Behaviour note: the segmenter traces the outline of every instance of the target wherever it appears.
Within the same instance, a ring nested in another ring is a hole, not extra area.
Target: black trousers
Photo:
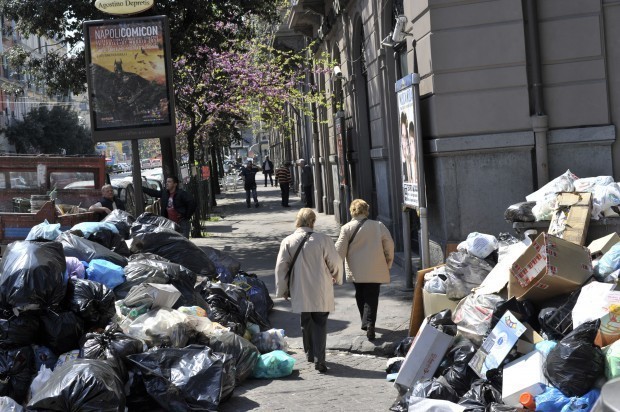
[[[273,185],[273,179],[272,177],[273,173],[271,172],[266,172],[264,176],[265,182],[265,186],[267,186],[267,179],[269,178],[272,187]]]
[[[313,187],[314,186],[311,185],[307,186],[303,186],[303,188],[305,199],[305,207],[312,208],[313,206]]]
[[[326,327],[326,323],[328,318],[329,312],[301,312],[301,327],[303,339],[303,347],[307,357],[316,357],[317,363],[325,363],[326,339],[327,332]]]
[[[290,187],[290,183],[280,183],[281,194],[282,202],[282,206],[288,206],[289,200]]]
[[[361,320],[362,327],[375,326],[378,306],[380,287],[381,283],[358,283],[354,282],[355,290],[355,296]]]

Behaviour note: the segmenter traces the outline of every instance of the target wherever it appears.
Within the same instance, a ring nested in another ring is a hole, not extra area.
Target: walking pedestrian
[[[301,181],[303,189],[305,200],[305,207],[309,208],[313,208],[313,176],[312,167],[306,163],[304,159],[300,159],[299,162],[301,169]]]
[[[279,185],[281,192],[281,198],[282,200],[281,205],[286,208],[290,207],[288,203],[289,203],[289,198],[291,178],[290,172],[288,168],[290,164],[286,162],[276,169],[275,174],[276,185],[280,184]]]
[[[336,248],[341,257],[345,261],[346,279],[353,282],[355,289],[355,296],[361,320],[361,328],[367,332],[367,337],[370,341],[375,339],[375,325],[377,314],[380,289],[381,283],[390,283],[390,271],[394,257],[394,243],[389,231],[382,222],[368,219],[369,211],[369,205],[363,199],[354,199],[350,205],[351,221],[342,226],[339,237],[336,243]]]
[[[114,190],[112,185],[108,184],[101,187],[102,198],[96,203],[89,207],[89,211],[95,212],[99,221],[103,220],[106,216],[116,209],[125,210],[125,205],[119,198],[114,195]]]
[[[269,177],[270,182],[272,187],[274,186],[273,179],[274,167],[273,162],[269,161],[269,156],[266,156],[262,166],[265,182],[265,187],[267,187],[267,178]]]
[[[251,199],[250,201],[251,194],[254,201],[255,208],[258,208],[259,206],[257,195],[257,186],[255,178],[258,171],[258,168],[253,165],[253,161],[251,159],[247,159],[246,167],[241,169],[239,176],[242,176],[244,180],[244,187],[246,194],[246,200],[247,208],[251,208]]]
[[[184,237],[189,238],[191,225],[190,220],[194,213],[197,207],[196,203],[192,195],[188,192],[179,188],[179,179],[175,176],[171,176],[166,179],[165,189],[162,191],[142,186],[142,191],[147,194],[154,197],[160,198],[160,211],[161,215],[173,221],[178,224]]]
[[[292,312],[301,314],[300,317],[304,351],[308,362],[312,362],[316,359],[315,369],[322,373],[327,372],[325,357],[327,331],[326,326],[328,315],[335,310],[334,292],[333,284],[342,285],[342,261],[331,238],[326,235],[313,230],[316,217],[315,213],[309,208],[301,208],[296,217],[296,229],[294,233],[286,237],[281,243],[275,269],[276,296],[292,300]]]

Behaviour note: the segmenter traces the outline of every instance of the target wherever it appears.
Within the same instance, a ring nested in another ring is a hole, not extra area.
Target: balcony
[[[291,0],[291,11],[287,26],[292,30],[300,33],[308,37],[313,37],[315,31],[322,23],[325,13],[325,0]]]

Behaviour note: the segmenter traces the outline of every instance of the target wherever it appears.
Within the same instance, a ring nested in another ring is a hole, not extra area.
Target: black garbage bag
[[[41,342],[50,348],[56,355],[60,355],[66,352],[79,348],[79,341],[84,332],[84,327],[82,319],[77,316],[74,312],[68,311],[60,312],[56,313],[50,310],[44,313],[40,318],[41,324]]]
[[[184,348],[176,348],[156,349],[127,357],[132,363],[133,368],[140,371],[147,391],[151,397],[157,401],[159,405],[169,411],[217,410],[220,402],[231,395],[234,388],[234,372],[232,368],[233,364],[231,356],[214,352],[209,347],[197,345],[190,345]],[[232,376],[232,390],[229,384]]]
[[[411,396],[430,399],[444,400],[452,402],[458,402],[459,397],[453,388],[441,377],[438,378],[426,379],[416,382],[411,391]]]
[[[523,409],[508,405],[497,403],[492,403],[487,406],[486,412],[516,412],[523,411]]]
[[[572,293],[561,295],[545,301],[544,304],[540,305],[541,309],[538,315],[538,320],[541,334],[549,340],[560,340],[570,333],[573,329],[572,320],[572,312],[581,291],[580,288]]]
[[[495,309],[494,309],[491,321],[490,328],[492,330],[504,315],[506,311],[510,311],[520,322],[527,323],[535,329],[538,330],[539,326],[537,316],[537,311],[533,304],[527,300],[519,301],[514,297],[512,297],[506,301],[499,303]]]
[[[242,264],[238,260],[223,252],[208,246],[201,246],[200,248],[214,264],[216,269],[218,280],[224,283],[233,283],[233,280],[239,271]]]
[[[161,408],[157,402],[147,392],[142,373],[136,368],[129,369],[129,376],[126,387],[129,387],[128,393],[126,397],[126,405],[129,412],[164,412],[167,410]]]
[[[253,304],[256,312],[267,326],[271,327],[268,317],[270,311],[274,308],[274,304],[269,294],[269,291],[265,283],[255,274],[249,274],[240,270],[239,273],[234,277],[233,284],[241,288],[245,291],[248,298]]]
[[[55,355],[51,349],[45,346],[41,345],[31,345],[34,355],[34,370],[39,371],[42,365],[45,365],[48,369],[53,370],[58,360],[58,356]]]
[[[10,244],[7,248],[0,262],[0,307],[6,310],[21,311],[44,309],[59,304],[64,298],[66,290],[66,285],[64,277],[66,266],[65,256],[62,249],[62,245],[58,242],[17,241]]]
[[[26,346],[36,341],[39,333],[40,324],[38,315],[28,312],[24,312],[18,316],[10,315],[6,317],[8,319],[0,318],[0,348],[5,349],[13,349]]]
[[[131,252],[154,253],[163,257],[170,261],[184,266],[197,274],[214,278],[216,276],[215,265],[201,249],[188,239],[179,233],[168,230],[162,230],[149,233],[139,233],[133,236],[133,240],[131,248]]]
[[[452,336],[456,336],[457,330],[457,326],[452,320],[452,313],[450,309],[445,309],[431,316],[428,321],[428,324],[436,329],[440,330],[442,332]]]
[[[235,299],[231,298],[222,288],[215,285],[212,286],[200,293],[205,299],[209,305],[210,309],[208,313],[208,318],[212,321],[220,323],[223,326],[230,328],[231,331],[242,336],[245,332],[246,328],[246,314]]]
[[[130,260],[127,266],[123,268],[126,279],[126,281],[114,288],[114,293],[117,299],[124,299],[130,291],[132,287],[145,283],[166,284],[170,283],[170,277],[162,267],[155,266],[150,259],[143,259],[141,260]]]
[[[171,220],[165,217],[148,212],[144,212],[139,216],[137,218],[132,226],[132,237],[134,233],[134,228],[138,226],[147,226],[149,225],[178,232],[180,232],[180,228],[178,224]]]
[[[80,358],[108,360],[116,369],[124,381],[127,376],[127,371],[124,363],[127,356],[144,352],[144,343],[140,340],[127,335],[122,330],[117,324],[112,324],[107,326],[103,333],[88,333],[81,339],[80,346]]]
[[[104,285],[100,283],[83,279],[70,279],[67,290],[67,307],[84,321],[84,325],[87,330],[93,327],[105,327],[116,313],[114,292]]]
[[[60,412],[75,411],[90,411],[113,412],[124,411],[126,402],[124,392],[124,385],[114,368],[107,361],[95,359],[77,359],[62,365],[55,369],[51,377],[33,397],[28,404],[28,411],[56,411]]]
[[[396,358],[392,358],[388,359],[388,361],[386,369],[386,373],[389,374],[395,373],[399,372],[401,368],[404,361],[404,358],[400,357],[394,357]]]
[[[406,337],[399,343],[395,349],[394,354],[394,356],[399,357],[406,357],[407,354],[411,346],[415,339],[415,337]]]
[[[467,412],[484,412],[489,405],[493,403],[502,403],[502,394],[487,381],[483,379],[480,379],[473,382],[471,388],[458,402],[458,404],[466,408]]]
[[[103,259],[122,267],[127,266],[127,259],[104,246],[92,241],[68,232],[64,232],[56,239],[61,243],[66,257],[75,257],[81,261],[89,262],[94,259]]]
[[[235,381],[237,386],[252,375],[254,367],[258,361],[261,354],[256,346],[242,337],[232,332],[225,332],[218,336],[207,336],[200,334],[197,337],[197,343],[207,345],[216,352],[228,354],[232,357],[235,363]]]
[[[536,204],[535,200],[534,202],[520,202],[509,206],[504,213],[504,217],[506,221],[511,222],[532,222],[536,220],[534,215],[532,209]]]
[[[472,289],[479,286],[484,280],[493,267],[486,261],[464,252],[452,252],[446,260],[446,273],[447,279],[445,283],[446,287],[446,295],[449,299],[458,300],[470,294]]]
[[[135,218],[127,212],[119,209],[115,209],[102,220],[102,222],[111,223],[115,225],[118,230],[120,235],[125,239],[129,239],[130,235],[130,229],[135,220]]]
[[[469,366],[469,362],[477,351],[476,345],[467,338],[460,338],[444,357],[438,368],[436,375],[443,376],[446,381],[455,391],[459,397],[464,395],[470,388],[473,381],[478,379],[478,377]]]
[[[34,357],[32,349],[29,345],[24,347],[7,351],[0,351],[0,396],[9,396],[19,403],[23,403],[26,399],[31,382],[36,372],[34,368]]]
[[[116,253],[122,256],[127,257],[131,254],[128,246],[124,239],[120,234],[116,233],[109,229],[101,227],[96,231],[89,236],[88,239],[102,245]]]
[[[600,348],[593,343],[600,325],[600,319],[582,324],[576,328],[559,342],[549,353],[545,362],[544,369],[545,376],[553,386],[560,390],[566,397],[580,397],[588,392],[599,378],[604,376],[605,370],[605,357]]]

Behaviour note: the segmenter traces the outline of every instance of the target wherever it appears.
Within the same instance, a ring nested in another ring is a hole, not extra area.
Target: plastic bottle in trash
[[[536,409],[535,399],[533,395],[529,392],[525,392],[520,395],[519,401],[523,406],[526,410],[535,411]]]

